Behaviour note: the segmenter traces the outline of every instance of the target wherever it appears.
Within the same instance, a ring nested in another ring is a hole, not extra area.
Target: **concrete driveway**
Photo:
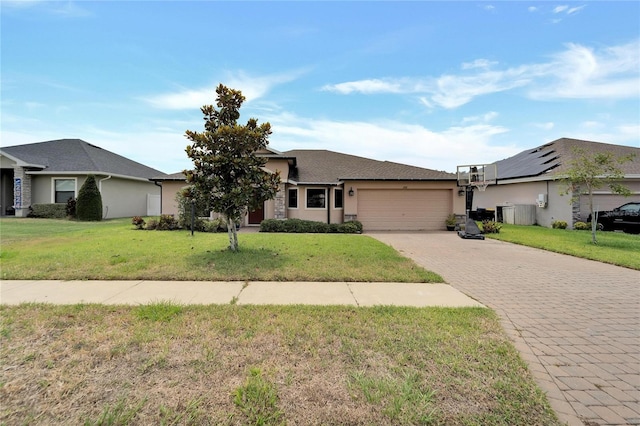
[[[446,282],[496,311],[504,328],[527,363],[538,384],[547,394],[551,404],[561,420],[571,425],[640,425],[640,272],[628,269],[493,240],[464,240],[452,232],[430,233],[366,233],[370,236],[390,245],[420,265],[443,276]]]

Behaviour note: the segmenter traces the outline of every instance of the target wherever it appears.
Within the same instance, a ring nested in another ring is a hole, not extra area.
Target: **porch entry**
[[[248,215],[248,224],[251,225],[259,225],[264,219],[264,202],[261,207],[260,207],[254,211],[250,211]]]

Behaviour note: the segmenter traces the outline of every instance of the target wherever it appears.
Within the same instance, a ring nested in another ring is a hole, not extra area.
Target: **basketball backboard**
[[[493,164],[485,164],[463,165],[457,166],[457,174],[458,186],[462,187],[471,186],[476,186],[483,190],[486,186],[496,184],[497,180],[497,168],[495,163]]]

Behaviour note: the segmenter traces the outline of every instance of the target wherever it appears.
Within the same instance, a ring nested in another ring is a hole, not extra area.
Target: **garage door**
[[[358,220],[362,222],[365,230],[444,230],[446,217],[451,213],[452,199],[452,190],[371,190],[363,189],[358,191]]]

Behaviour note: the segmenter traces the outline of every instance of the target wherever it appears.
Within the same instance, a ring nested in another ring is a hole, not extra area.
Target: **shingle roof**
[[[323,183],[328,184],[337,183],[342,180],[456,180],[455,174],[396,163],[387,161],[380,161],[331,151],[325,150],[293,150],[282,153],[288,157],[295,157],[297,166],[290,175],[290,179],[299,183]]]
[[[506,159],[496,162],[498,179],[508,179],[532,177],[544,175],[553,175],[560,174],[568,168],[570,162],[575,156],[574,149],[579,148],[587,152],[610,152],[617,157],[630,154],[635,154],[634,161],[623,163],[620,167],[626,175],[640,175],[640,148],[566,138],[562,138],[541,146],[527,150]]]
[[[79,139],[63,139],[30,144],[2,147],[0,151],[33,166],[44,166],[43,172],[83,172],[111,174],[122,176],[149,179],[155,176],[165,175],[162,171],[157,170],[91,144]]]

